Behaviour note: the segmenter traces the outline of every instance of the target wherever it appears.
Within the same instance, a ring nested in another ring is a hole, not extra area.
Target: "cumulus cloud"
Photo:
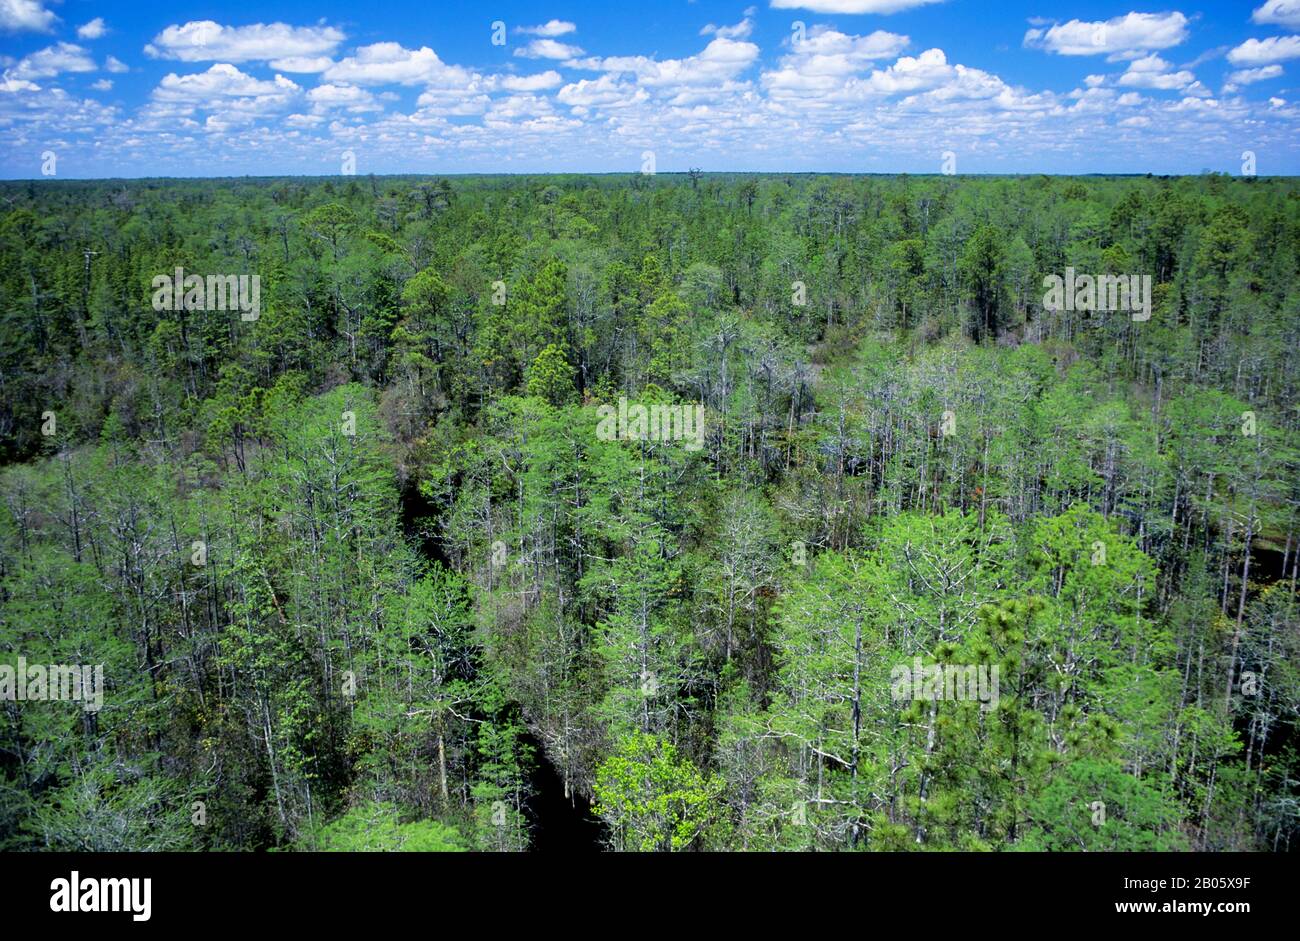
[[[153,100],[165,102],[187,102],[204,103],[232,97],[282,97],[296,93],[301,90],[294,82],[279,75],[272,80],[260,80],[241,71],[232,64],[214,64],[206,72],[183,75],[167,74],[153,92]]]
[[[1292,29],[1300,29],[1300,0],[1269,0],[1260,7],[1254,10],[1252,16],[1252,21],[1258,24],[1269,25],[1277,25]]]
[[[97,17],[82,25],[77,28],[77,35],[79,39],[90,40],[98,39],[106,35],[108,31],[103,17]]]
[[[191,62],[208,61],[237,62],[283,60],[332,54],[346,36],[342,31],[330,26],[296,27],[284,23],[256,24],[240,27],[224,26],[210,20],[204,20],[169,26],[157,35],[144,49],[150,57]]]
[[[563,60],[570,59],[583,54],[583,49],[575,45],[568,44],[549,38],[542,38],[533,40],[524,46],[515,48],[514,55],[529,58],[541,58],[557,60]]]
[[[417,106],[423,110],[407,119],[423,124],[433,123],[441,126],[446,124],[442,116],[448,115],[457,116],[480,115],[485,111],[491,99],[487,93],[488,89],[486,83],[474,81],[464,88],[430,88],[423,92],[417,100]]]
[[[1113,60],[1135,58],[1151,51],[1164,49],[1181,44],[1188,38],[1187,17],[1177,11],[1154,14],[1132,12],[1104,21],[1083,21],[1075,19],[1048,27],[1032,28],[1026,32],[1023,42],[1025,47],[1042,49],[1050,53],[1073,56],[1105,54]]]
[[[1119,77],[1118,82],[1121,86],[1159,90],[1180,90],[1188,88],[1195,82],[1195,76],[1189,70],[1172,71],[1171,64],[1155,54],[1138,59],[1133,60],[1126,71]]]
[[[397,84],[406,85],[427,84],[445,87],[467,85],[475,76],[462,67],[447,64],[428,46],[416,50],[408,49],[395,42],[381,42],[357,48],[354,56],[345,58],[326,69],[323,77],[329,81],[356,84]]]
[[[27,89],[11,96],[0,96],[0,127],[30,127],[47,139],[82,133],[89,127],[93,127],[95,135],[110,131],[119,119],[117,109],[103,104],[91,98],[78,98],[59,88]],[[4,82],[0,80],[0,90],[4,90]]]
[[[40,91],[40,86],[30,81],[13,78],[6,74],[0,77],[0,92],[12,94],[16,94],[20,92],[31,92]]]
[[[659,60],[644,56],[597,57],[573,61],[565,64],[588,70],[634,75],[639,84],[649,87],[670,87],[720,83],[734,78],[749,68],[758,59],[759,47],[752,43],[716,37],[699,54],[685,58]]]
[[[1040,112],[1059,106],[1054,96],[1049,93],[1035,95],[1011,86],[993,73],[949,61],[943,49],[931,48],[915,56],[902,56],[886,68],[874,68],[868,73],[859,72],[863,60],[822,58],[829,68],[800,70],[794,57],[785,58],[779,71],[764,73],[761,81],[773,100],[816,109],[829,119],[838,109],[850,114],[855,108],[876,108],[875,114],[943,114],[952,119],[963,116],[979,122],[986,112]],[[868,45],[860,41],[872,37],[841,37],[837,35],[819,37],[830,48],[845,47],[880,51],[906,43],[906,37],[894,36],[890,41],[879,35]],[[1096,101],[1109,101],[1114,93],[1106,92]],[[869,122],[864,120],[853,125],[865,130]]]
[[[59,18],[45,7],[41,0],[0,0],[0,31],[13,32],[50,32]]]
[[[710,23],[703,27],[700,31],[700,35],[712,35],[723,38],[732,39],[745,39],[750,36],[754,28],[753,15],[755,11],[752,7],[747,9],[741,22],[731,26],[720,26]]]
[[[1274,64],[1266,66],[1235,71],[1228,75],[1227,81],[1234,85],[1246,85],[1279,77],[1285,74],[1282,66]]]
[[[33,53],[18,61],[12,68],[5,71],[5,78],[23,81],[53,77],[61,73],[72,72],[88,72],[96,70],[95,63],[82,47],[66,42],[60,42],[54,45]]]
[[[873,71],[866,83],[866,88],[883,95],[908,93],[935,88],[954,77],[954,68],[949,64],[942,49],[932,48],[915,57],[903,57],[883,71]]]
[[[772,0],[771,7],[777,9],[804,9],[823,14],[873,14],[886,15],[911,9],[933,3],[943,2],[943,0]]]
[[[813,95],[830,91],[843,83],[845,79],[870,67],[878,60],[896,58],[911,42],[907,36],[879,30],[866,36],[848,35],[826,26],[816,26],[800,42],[789,41],[791,53],[782,57],[777,69],[763,73],[762,84],[776,95]]]
[[[815,27],[801,42],[791,44],[792,54],[782,59],[782,64],[796,64],[801,70],[816,74],[823,73],[843,74],[857,70],[878,60],[897,57],[910,43],[909,37],[881,30],[876,31],[866,36],[848,35],[828,27]]]
[[[498,123],[517,121],[524,118],[534,118],[554,114],[554,109],[549,99],[535,95],[519,94],[494,100],[486,111],[485,121]]]
[[[352,85],[322,84],[307,92],[307,98],[318,112],[339,108],[354,113],[381,111],[382,107],[370,91]]]
[[[524,92],[547,90],[557,87],[563,83],[563,78],[559,73],[553,70],[548,70],[544,72],[525,76],[503,76],[494,81],[496,86],[509,91]]]
[[[615,108],[631,106],[649,100],[649,94],[646,90],[638,88],[634,83],[619,80],[615,75],[607,74],[591,81],[586,79],[564,86],[557,95],[557,100],[584,113],[593,108]]]
[[[532,26],[519,27],[516,32],[524,34],[552,38],[564,35],[576,31],[577,27],[574,23],[557,19],[552,19],[544,24]]]
[[[159,129],[177,126],[214,132],[225,132],[237,127],[250,125],[261,119],[281,114],[302,97],[302,90],[296,83],[278,74],[271,80],[260,80],[243,72],[230,63],[217,63],[204,72],[184,75],[168,74],[152,92],[150,105],[141,110],[141,126],[147,129]],[[200,112],[206,112],[206,118],[200,126],[194,118]]]
[[[295,73],[316,73],[325,71],[333,64],[333,60],[328,56],[295,56],[270,60],[270,66],[280,71]]]
[[[1287,36],[1285,37],[1270,37],[1264,40],[1250,39],[1229,51],[1227,55],[1228,61],[1234,65],[1243,66],[1254,66],[1278,62],[1300,57],[1300,36]]]

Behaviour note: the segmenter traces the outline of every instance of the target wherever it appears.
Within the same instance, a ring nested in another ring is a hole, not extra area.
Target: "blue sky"
[[[940,172],[947,152],[956,172],[1242,172],[1242,153],[1251,151],[1259,174],[1300,173],[1300,0],[1259,0],[1164,7],[1078,0],[767,0],[756,4],[679,0],[628,2],[270,2],[179,2],[162,5],[94,0],[0,0],[0,177],[37,178],[48,168],[61,178],[339,173],[349,153],[358,173],[635,172],[652,159],[656,170]]]

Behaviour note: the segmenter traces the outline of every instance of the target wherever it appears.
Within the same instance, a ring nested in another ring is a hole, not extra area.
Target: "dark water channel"
[[[540,743],[530,731],[521,738],[534,754],[534,766],[529,777],[531,795],[524,809],[532,830],[531,850],[535,852],[592,853],[604,850],[605,827],[591,812],[589,801],[577,793],[565,797],[563,777],[550,762]],[[437,539],[437,522],[433,515],[434,510],[413,486],[407,485],[401,493],[401,512],[403,529],[408,538],[429,561],[448,564]]]
[[[548,760],[541,744],[529,733],[522,739],[535,753],[535,766],[530,776],[531,794],[526,807],[526,814],[532,826],[532,851],[546,853],[594,853],[604,849],[604,828],[601,822],[592,815],[589,802],[578,793],[565,798],[562,777]]]

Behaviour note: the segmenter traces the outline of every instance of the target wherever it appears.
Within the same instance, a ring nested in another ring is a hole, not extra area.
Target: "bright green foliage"
[[[568,362],[565,351],[551,343],[542,350],[529,368],[527,384],[527,394],[543,397],[551,404],[557,406],[566,404],[574,398],[573,371]]]
[[[368,803],[354,808],[315,833],[305,848],[328,852],[461,852],[465,850],[460,834],[454,829],[435,820],[401,821],[396,807],[386,803]]]
[[[597,801],[594,810],[609,821],[616,846],[620,849],[639,851],[676,851],[710,848],[721,835],[722,823],[719,817],[722,781],[702,773],[689,762],[680,758],[675,747],[656,736],[634,731],[621,739],[615,752],[597,770],[595,789]]]
[[[1127,774],[1118,766],[1085,759],[1070,763],[1055,772],[1051,781],[1027,808],[1030,827],[1018,849],[1033,851],[1123,851],[1166,852],[1187,849],[1186,837],[1176,828],[1180,815],[1176,803],[1170,796]]]

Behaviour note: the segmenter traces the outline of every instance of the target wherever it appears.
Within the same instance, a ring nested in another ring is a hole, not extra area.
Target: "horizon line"
[[[392,179],[422,177],[504,177],[511,178],[534,177],[624,177],[689,176],[690,170],[659,171],[648,173],[633,171],[421,171],[391,173],[255,174],[172,176],[167,175],[82,177],[24,177],[0,178],[0,185],[31,183],[53,184],[64,183],[230,180],[269,180],[292,179],[315,180],[352,179]],[[700,170],[701,176],[811,177],[824,176],[860,177],[981,178],[1142,178],[1179,179],[1213,176],[1244,180],[1259,179],[1300,180],[1300,174],[1233,174],[1226,171],[1206,169],[1196,173],[1165,173],[1153,171],[1094,171],[1070,173],[1038,171],[1002,172],[969,172],[946,174],[941,172],[887,171],[753,170]]]

